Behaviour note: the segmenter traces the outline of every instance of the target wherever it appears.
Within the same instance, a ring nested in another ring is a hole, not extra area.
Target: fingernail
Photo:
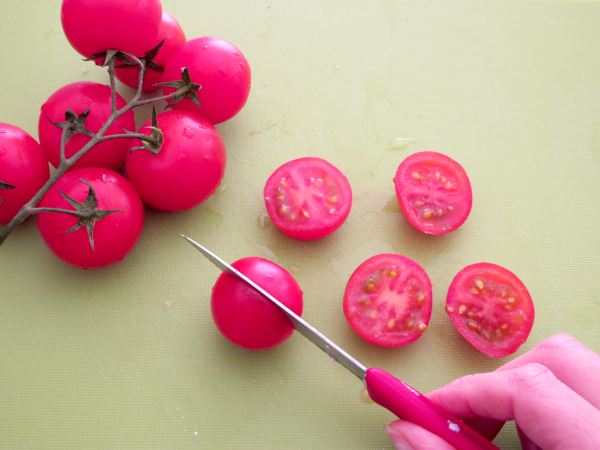
[[[414,450],[413,448],[400,431],[396,429],[396,427],[391,426],[387,426],[386,431],[389,437],[397,450]]]

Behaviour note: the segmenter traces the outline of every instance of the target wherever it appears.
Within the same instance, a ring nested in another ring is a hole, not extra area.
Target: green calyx
[[[95,135],[90,130],[85,127],[85,123],[90,113],[89,109],[78,115],[70,109],[67,109],[65,116],[65,121],[61,122],[55,122],[49,119],[50,122],[57,127],[67,131],[66,132],[65,138],[67,142],[73,135],[78,134],[83,134],[92,137]]]
[[[79,180],[89,188],[86,198],[83,202],[79,202],[63,192],[60,192],[61,196],[72,206],[77,213],[77,224],[65,231],[65,233],[70,233],[75,231],[84,226],[86,227],[90,244],[93,252],[95,252],[94,236],[93,235],[95,224],[107,216],[114,213],[123,211],[117,210],[101,210],[97,208],[97,198],[93,186],[87,181],[83,179]]]
[[[202,107],[197,95],[199,91],[202,88],[200,84],[194,83],[187,68],[182,68],[182,76],[180,80],[169,82],[165,82],[154,84],[157,86],[165,86],[175,88],[176,90],[174,99],[168,104],[172,105],[186,99],[190,100],[199,107]]]
[[[132,147],[130,151],[132,152],[140,150],[145,150],[150,152],[155,155],[159,153],[162,147],[164,140],[164,136],[161,130],[158,125],[157,114],[156,109],[157,108],[153,107],[152,118],[152,124],[149,128],[151,132],[146,139],[137,138],[142,141],[142,145]]]

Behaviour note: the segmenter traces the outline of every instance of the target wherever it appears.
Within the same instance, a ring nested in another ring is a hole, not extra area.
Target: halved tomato
[[[381,254],[372,257],[363,262],[350,277],[346,287],[343,303],[344,313],[349,324],[356,333],[368,342],[385,347],[399,347],[412,342],[419,338],[426,329],[430,319],[432,308],[432,289],[430,280],[424,269],[416,262],[404,256],[393,254]]]
[[[472,204],[472,191],[469,179],[464,169],[458,162],[443,154],[430,151],[413,154],[406,158],[399,166],[394,179],[395,188],[400,208],[408,221],[415,229],[427,234],[436,235],[448,233],[460,227],[466,220],[471,210]]]
[[[483,262],[470,265],[462,269],[452,281],[447,294],[446,311],[456,329],[474,348],[491,357],[503,357],[514,353],[526,340],[532,328],[534,320],[534,307],[531,296],[523,283],[516,275],[507,269],[498,265]]]
[[[352,201],[352,193],[350,184],[342,172],[326,160],[314,157],[306,157],[287,162],[274,171],[265,184],[264,193],[264,198],[267,211],[272,221],[282,232],[291,237],[302,240],[312,240],[322,238],[332,233],[342,225],[350,212]]]

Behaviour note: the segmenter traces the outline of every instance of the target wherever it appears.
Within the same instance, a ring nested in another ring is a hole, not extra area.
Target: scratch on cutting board
[[[271,129],[278,125],[278,123],[274,121],[270,121],[265,125],[259,128],[254,129],[249,132],[249,136],[255,136]]]

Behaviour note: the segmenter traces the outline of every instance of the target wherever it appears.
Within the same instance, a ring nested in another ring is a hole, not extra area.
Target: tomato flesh
[[[313,157],[306,157],[287,162],[274,171],[265,184],[264,193],[264,198],[267,211],[272,221],[282,232],[291,237],[302,240],[320,239],[336,231],[345,221],[350,211],[352,203],[352,192],[350,184],[342,172],[326,160]]]
[[[432,289],[429,277],[419,264],[407,257],[394,254],[381,254],[372,257],[363,262],[350,277],[346,287],[343,303],[344,313],[349,324],[356,333],[368,342],[385,347],[399,347],[410,343],[418,339],[426,329],[431,316],[432,306]]]
[[[281,311],[261,294],[233,275],[224,272],[219,277],[212,290],[211,302],[213,319],[219,330],[228,340],[242,347],[253,350],[267,349],[279,345],[291,335],[294,329],[292,324]],[[235,262],[231,265],[251,279],[297,314],[301,316],[303,308],[303,295],[300,287],[291,274],[282,267],[268,260],[257,257],[246,257]]]
[[[465,171],[460,164],[444,154],[429,151],[416,153],[406,158],[399,166],[394,179],[395,188],[400,208],[411,226],[420,231],[427,234],[436,235],[448,233],[460,227],[466,220],[471,210],[472,204],[472,191],[469,179]]]
[[[477,263],[466,267],[457,274],[449,287],[446,305],[446,311],[456,329],[474,348],[491,357],[503,357],[514,353],[526,340],[532,328],[534,320],[534,306],[528,290],[519,278],[507,269],[491,263]]]

